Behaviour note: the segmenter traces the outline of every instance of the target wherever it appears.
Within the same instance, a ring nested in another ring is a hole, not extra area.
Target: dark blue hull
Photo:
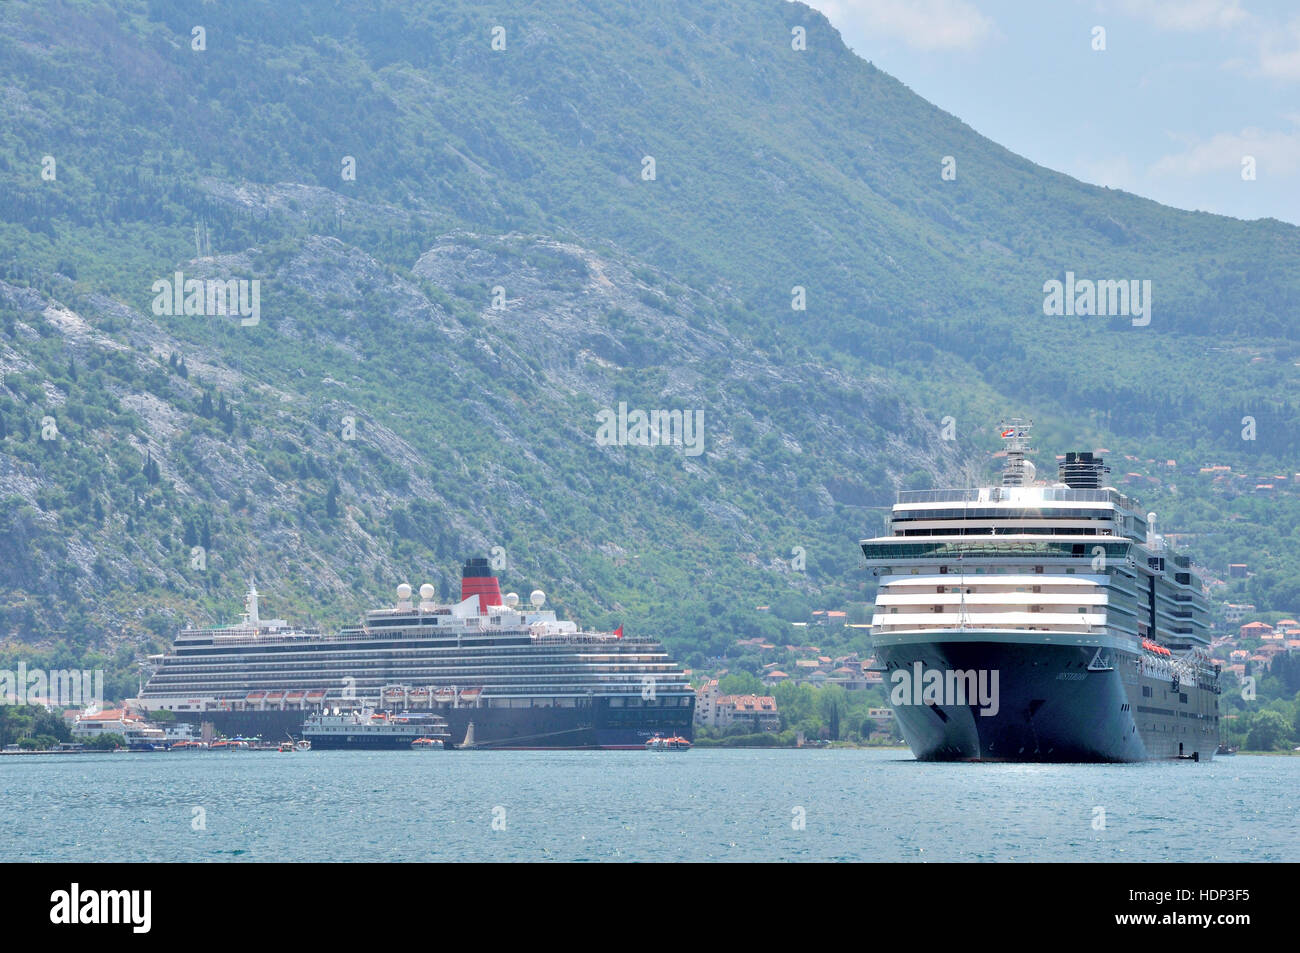
[[[474,726],[473,747],[487,749],[640,749],[651,737],[679,735],[693,741],[693,705],[610,708],[607,699],[595,699],[593,703],[574,708],[436,707],[432,712],[447,721],[453,747],[464,744],[471,720]],[[228,736],[259,736],[268,741],[303,737],[303,725],[309,711],[272,711],[208,712],[190,718],[191,722],[211,722],[218,733]]]
[[[371,750],[439,750],[435,747],[424,749],[412,749],[412,741],[428,735],[418,732],[412,732],[399,735],[392,734],[382,735],[364,731],[359,729],[355,731],[343,734],[320,734],[307,732],[304,736],[312,743],[312,750],[344,750],[348,749]]]
[[[877,658],[885,665],[884,682],[905,738],[917,759],[1061,762],[1133,762],[1169,758],[1211,760],[1218,745],[1218,695],[1213,685],[1178,685],[1141,671],[1137,655],[1115,651],[1108,653],[1109,667],[1096,667],[1097,646],[944,639],[938,634],[933,641],[876,645]],[[997,672],[997,708],[947,696],[935,703],[910,692],[918,661],[925,671]]]

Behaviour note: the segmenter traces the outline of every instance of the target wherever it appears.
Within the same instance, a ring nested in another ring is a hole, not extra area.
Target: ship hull
[[[351,733],[308,733],[304,736],[311,742],[312,750],[345,750],[349,749],[370,750],[412,750],[412,742],[425,735],[415,732],[402,735],[377,735],[359,730]],[[435,745],[418,750],[439,750]]]
[[[657,735],[679,735],[693,741],[693,706],[610,709],[607,699],[598,699],[593,706],[573,708],[436,707],[428,710],[447,721],[453,747],[463,747],[471,721],[474,726],[472,742],[476,749],[644,749],[644,742]],[[287,737],[302,738],[304,722],[311,712],[299,710],[273,711],[212,711],[179,719],[195,723],[196,731],[203,722],[211,723],[217,733],[228,736],[258,736],[271,741]],[[404,747],[385,743],[379,746],[386,748]],[[341,747],[363,747],[359,744],[346,744]],[[313,748],[319,747],[313,737]]]
[[[937,635],[925,641],[902,641],[876,646],[877,657],[887,668],[884,679],[904,737],[919,761],[1134,762],[1165,759],[1210,760],[1218,747],[1217,695],[1212,685],[1173,685],[1169,677],[1146,672],[1134,653],[1109,649],[1102,666],[1097,665],[1098,646],[981,640],[965,632],[960,640]],[[985,684],[997,690],[988,703],[940,692],[938,700],[912,688],[921,672],[987,672]]]

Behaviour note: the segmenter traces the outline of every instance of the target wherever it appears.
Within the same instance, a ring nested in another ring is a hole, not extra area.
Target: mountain
[[[151,2],[7,4],[0,7],[0,366],[1,632],[11,651],[126,662],[165,641],[179,622],[230,616],[245,578],[256,575],[270,612],[337,625],[389,595],[400,580],[454,588],[460,559],[496,551],[508,588],[544,588],[558,608],[589,622],[657,632],[696,663],[747,636],[788,639],[786,622],[871,598],[853,543],[875,530],[897,487],[963,482],[985,471],[1000,414],[1035,417],[1043,473],[1065,449],[1099,448],[1213,571],[1246,561],[1257,575],[1231,591],[1276,611],[1300,609],[1296,524],[1295,469],[1300,235],[1294,226],[1174,210],[1122,192],[1085,185],[1009,153],[850,52],[820,13],[779,0],[620,4],[509,1],[489,11],[471,3]],[[1047,281],[1150,281],[1150,317],[1044,314]],[[620,406],[702,419],[703,447],[606,445],[600,428]],[[258,282],[258,314],[188,314],[159,291],[180,271],[185,279]],[[1198,472],[1211,463],[1235,468],[1233,481]]]

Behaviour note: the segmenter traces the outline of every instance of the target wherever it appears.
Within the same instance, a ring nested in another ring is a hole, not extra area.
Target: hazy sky
[[[1274,217],[1300,225],[1300,0],[806,0],[830,19],[853,50],[987,137],[1036,162],[1088,182],[1120,188],[1172,205],[1247,218]],[[1243,180],[1243,156],[1255,157],[1256,180]],[[1105,50],[1094,50],[1094,27],[1104,27]]]

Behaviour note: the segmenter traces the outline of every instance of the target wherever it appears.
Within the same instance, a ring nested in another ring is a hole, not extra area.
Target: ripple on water
[[[1233,764],[1045,765],[919,763],[894,751],[696,750],[677,756],[640,752],[449,752],[432,757],[404,752],[317,752],[288,759],[259,754],[170,756],[165,754],[0,759],[0,815],[7,823],[0,861],[256,861],[393,860],[582,861],[817,860],[934,862],[1030,860],[1217,861],[1300,860],[1300,839],[1290,793],[1300,788],[1300,759],[1237,757]]]

